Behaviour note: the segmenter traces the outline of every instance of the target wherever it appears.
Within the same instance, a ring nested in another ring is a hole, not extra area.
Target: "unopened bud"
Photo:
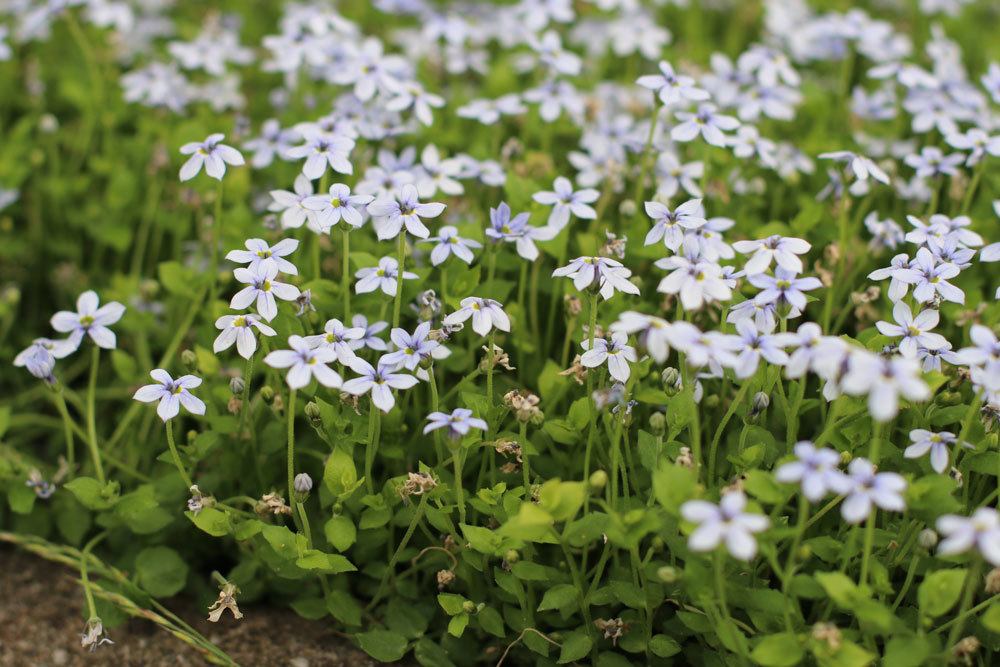
[[[513,549],[508,549],[504,555],[504,560],[509,564],[514,564],[520,560],[519,552]]]
[[[929,550],[935,547],[938,541],[938,535],[933,529],[924,529],[919,533],[918,540],[919,545],[923,548]]]
[[[198,363],[197,356],[193,351],[186,349],[181,354],[181,359],[182,363],[189,371],[194,372],[198,370]]]
[[[677,393],[679,387],[680,373],[675,367],[668,367],[661,372],[661,381],[667,394],[669,395],[673,395]]]
[[[603,489],[608,482],[608,474],[603,470],[598,470],[590,475],[589,482],[590,486],[593,491],[599,491]]]
[[[770,398],[765,392],[759,392],[754,395],[752,402],[753,411],[759,413],[767,410],[770,404]]]
[[[466,600],[463,604],[463,611],[468,614],[472,614],[476,613],[476,604],[470,600]]]
[[[241,377],[233,377],[230,381],[229,386],[230,390],[233,394],[237,396],[242,395],[245,389],[245,380]]]
[[[296,493],[304,495],[309,493],[313,486],[313,479],[306,473],[299,473],[294,478],[293,483],[293,487]]]
[[[717,408],[721,400],[718,394],[710,394],[704,397],[702,405],[706,408],[711,409]]]
[[[274,389],[266,385],[261,388],[259,393],[261,398],[265,403],[270,404],[272,403],[275,397]]]
[[[666,418],[664,413],[658,412],[654,412],[649,418],[649,426],[652,433],[657,436],[662,436],[666,430]]]
[[[674,566],[663,566],[657,569],[657,575],[661,582],[669,584],[677,582],[680,578],[680,573]]]
[[[319,426],[321,423],[321,413],[318,404],[313,401],[309,401],[304,408],[304,414],[314,426]]]

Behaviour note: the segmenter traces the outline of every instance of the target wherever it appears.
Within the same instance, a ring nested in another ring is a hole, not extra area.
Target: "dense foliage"
[[[182,593],[202,600],[212,621],[236,623],[249,604],[284,605],[343,634],[376,659],[438,666],[501,663],[856,665],[986,664],[1000,644],[1000,465],[1000,351],[997,308],[1000,126],[1000,7],[986,0],[888,0],[861,4],[796,0],[529,0],[492,4],[408,0],[283,2],[146,0],[0,1],[0,355],[5,360],[0,408],[0,539],[79,568],[87,615],[82,647],[114,653],[113,627],[129,614],[149,618],[222,665],[232,659],[170,611],[164,599]]]

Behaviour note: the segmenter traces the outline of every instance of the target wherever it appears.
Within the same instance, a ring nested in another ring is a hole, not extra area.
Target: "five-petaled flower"
[[[492,299],[475,297],[468,297],[461,300],[459,310],[446,316],[443,323],[450,326],[464,322],[471,317],[473,330],[481,336],[487,335],[493,327],[509,333],[511,325],[510,320],[500,303]]]
[[[74,349],[78,348],[85,335],[89,335],[95,344],[104,349],[114,349],[117,343],[115,334],[107,327],[117,322],[125,312],[125,307],[117,302],[111,302],[99,307],[99,298],[95,291],[88,290],[80,295],[77,300],[77,312],[59,311],[51,319],[51,325],[57,332],[69,334],[68,341]]]
[[[135,400],[146,403],[158,401],[157,413],[165,423],[177,415],[182,405],[190,412],[197,415],[204,415],[206,408],[205,403],[190,393],[190,389],[196,388],[203,383],[201,379],[193,375],[184,375],[174,380],[167,371],[160,369],[153,369],[149,375],[157,382],[139,388],[133,396]]]
[[[264,358],[264,362],[273,368],[289,369],[286,378],[287,383],[293,390],[305,387],[314,377],[323,387],[338,388],[343,384],[339,374],[327,365],[337,359],[336,351],[330,347],[313,348],[304,337],[293,335],[288,338],[289,350],[274,350]]]
[[[702,500],[690,500],[681,505],[680,511],[684,520],[698,525],[688,538],[688,547],[694,552],[706,552],[713,551],[723,542],[731,555],[739,560],[750,561],[757,553],[757,544],[754,534],[766,530],[770,522],[766,516],[745,512],[747,500],[742,491],[731,491],[723,495],[718,505]]]
[[[187,181],[195,177],[201,170],[203,166],[207,175],[221,181],[226,171],[226,164],[234,166],[241,166],[245,164],[243,156],[237,149],[221,143],[226,135],[219,133],[215,133],[207,137],[205,141],[184,144],[180,149],[181,154],[191,156],[181,167],[179,175],[181,181]]]
[[[422,431],[426,434],[438,429],[447,428],[450,438],[457,439],[469,433],[472,428],[480,429],[484,431],[488,430],[488,426],[485,420],[473,416],[472,410],[465,408],[456,408],[452,413],[432,412],[427,417],[428,423]]]

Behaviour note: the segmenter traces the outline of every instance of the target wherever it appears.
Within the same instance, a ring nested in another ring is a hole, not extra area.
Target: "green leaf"
[[[464,612],[464,605],[467,600],[461,595],[446,593],[442,593],[437,596],[438,603],[449,616],[453,616]]]
[[[303,553],[296,561],[296,565],[303,569],[329,574],[337,574],[345,572],[356,571],[357,568],[344,556],[337,554],[328,554],[315,549],[307,549]]]
[[[662,658],[670,657],[681,652],[681,647],[679,643],[672,638],[662,634],[657,634],[651,638],[648,645],[651,652],[655,655]]]
[[[664,461],[660,465],[653,475],[653,487],[655,496],[659,503],[670,513],[674,515],[679,515],[679,508],[682,503],[694,497],[697,479],[693,470],[684,466],[680,466]]]
[[[504,623],[500,614],[496,609],[487,606],[481,609],[476,617],[481,627],[487,632],[501,638],[505,636]]]
[[[468,625],[470,617],[468,613],[463,613],[453,616],[452,616],[448,624],[448,633],[456,637],[461,637]]]
[[[755,662],[766,667],[789,667],[800,663],[804,656],[801,644],[794,634],[788,633],[781,633],[764,637],[753,649],[750,656]]]
[[[501,526],[496,532],[500,535],[526,541],[556,543],[552,526],[554,521],[551,515],[534,503],[528,502],[522,502],[517,514]]]
[[[592,639],[584,632],[573,632],[564,638],[562,644],[558,664],[565,664],[582,659],[589,654],[593,644]]]
[[[326,602],[326,607],[333,617],[346,625],[355,626],[361,625],[361,616],[362,610],[360,606],[347,591],[339,590],[333,590],[327,595]]]
[[[21,480],[16,480],[8,490],[7,498],[12,512],[23,515],[30,514],[34,506],[37,496],[33,489],[24,484],[18,482]]]
[[[542,611],[562,609],[570,606],[574,606],[578,603],[579,599],[576,587],[571,584],[559,584],[547,590],[544,595],[536,611]]]
[[[918,601],[922,613],[931,617],[935,617],[945,614],[957,603],[962,591],[967,572],[967,569],[948,569],[932,572],[925,577],[918,590]]]
[[[136,557],[135,566],[139,584],[144,590],[155,597],[169,597],[181,591],[185,587],[188,571],[188,566],[178,553],[172,549],[162,546],[145,548]]]
[[[374,658],[382,662],[394,662],[400,660],[406,653],[408,646],[406,638],[399,634],[388,630],[372,630],[372,631],[356,634],[355,637],[361,649]]]
[[[356,467],[352,456],[342,449],[338,448],[331,453],[326,462],[324,469],[323,483],[331,493],[338,497],[352,493],[357,488],[358,476]]]
[[[1000,603],[993,603],[980,618],[982,625],[992,632],[996,633],[1000,633]]]
[[[86,477],[78,477],[66,484],[65,488],[69,489],[83,505],[92,510],[105,510],[113,506],[118,501],[118,488],[117,484],[110,482],[104,485],[94,478]]]
[[[582,506],[586,495],[586,489],[583,482],[565,482],[554,479],[543,484],[539,492],[539,504],[541,508],[548,512],[556,522],[565,521],[574,517]]]
[[[465,524],[461,524],[460,527],[463,534],[471,547],[477,552],[488,555],[493,555],[497,553],[501,546],[502,542],[502,538],[493,531],[487,528]]]
[[[344,515],[338,515],[333,517],[324,524],[324,533],[329,543],[336,549],[341,552],[345,551],[355,543],[357,536],[357,530],[352,520],[348,517]]]
[[[217,537],[228,535],[231,529],[231,524],[228,515],[224,512],[215,508],[210,507],[202,510],[197,514],[189,511],[185,513],[192,522],[199,528],[210,535]]]

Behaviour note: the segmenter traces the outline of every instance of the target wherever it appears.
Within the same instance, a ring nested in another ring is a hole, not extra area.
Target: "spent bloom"
[[[143,386],[136,391],[133,397],[137,401],[148,403],[159,401],[157,413],[164,422],[178,415],[181,405],[193,414],[200,415],[205,414],[205,403],[190,393],[190,389],[196,388],[202,383],[201,379],[193,375],[185,375],[174,380],[164,369],[154,369],[149,374],[157,383]]]
[[[195,177],[201,170],[203,166],[207,175],[221,181],[226,171],[226,164],[234,166],[241,166],[245,164],[243,156],[239,151],[232,147],[221,143],[225,136],[219,132],[208,136],[204,142],[193,142],[185,144],[180,148],[181,154],[191,156],[180,169],[179,176],[181,181],[188,181]]]
[[[95,344],[104,349],[115,349],[117,340],[115,333],[107,327],[119,321],[125,311],[125,307],[117,302],[109,302],[103,306],[99,306],[99,298],[95,291],[88,290],[79,296],[76,303],[77,311],[58,311],[51,319],[51,325],[57,332],[70,334],[67,340],[74,350],[78,348],[85,335],[89,335]]]
[[[443,323],[450,326],[464,322],[471,317],[473,331],[482,336],[486,336],[494,326],[501,331],[509,332],[511,325],[508,315],[504,312],[502,304],[492,299],[473,297],[467,297],[461,300],[459,309],[444,318]]]
[[[337,354],[332,347],[313,348],[304,337],[293,335],[288,338],[289,350],[273,350],[263,359],[267,365],[279,369],[289,369],[286,378],[287,383],[293,390],[305,387],[314,378],[325,387],[338,388],[343,384],[340,375],[326,365],[336,360]]]
[[[423,431],[426,434],[437,429],[446,428],[451,438],[457,439],[469,433],[474,428],[485,431],[489,429],[485,420],[473,416],[472,410],[465,408],[456,408],[452,413],[436,412],[430,413],[427,418],[428,422]]]
[[[693,500],[685,502],[680,509],[682,517],[687,521],[698,525],[688,538],[688,546],[692,551],[701,552],[713,551],[723,542],[731,555],[739,560],[750,561],[757,553],[757,543],[753,534],[767,530],[770,521],[763,515],[746,513],[746,496],[740,491],[733,491],[724,494],[718,505],[702,500]]]
[[[260,320],[257,315],[249,314],[222,316],[216,320],[215,325],[221,332],[214,341],[213,348],[215,354],[227,349],[236,343],[238,353],[245,359],[250,359],[256,351],[257,347],[256,335],[253,330],[256,329],[265,336],[276,336],[275,330]]]

